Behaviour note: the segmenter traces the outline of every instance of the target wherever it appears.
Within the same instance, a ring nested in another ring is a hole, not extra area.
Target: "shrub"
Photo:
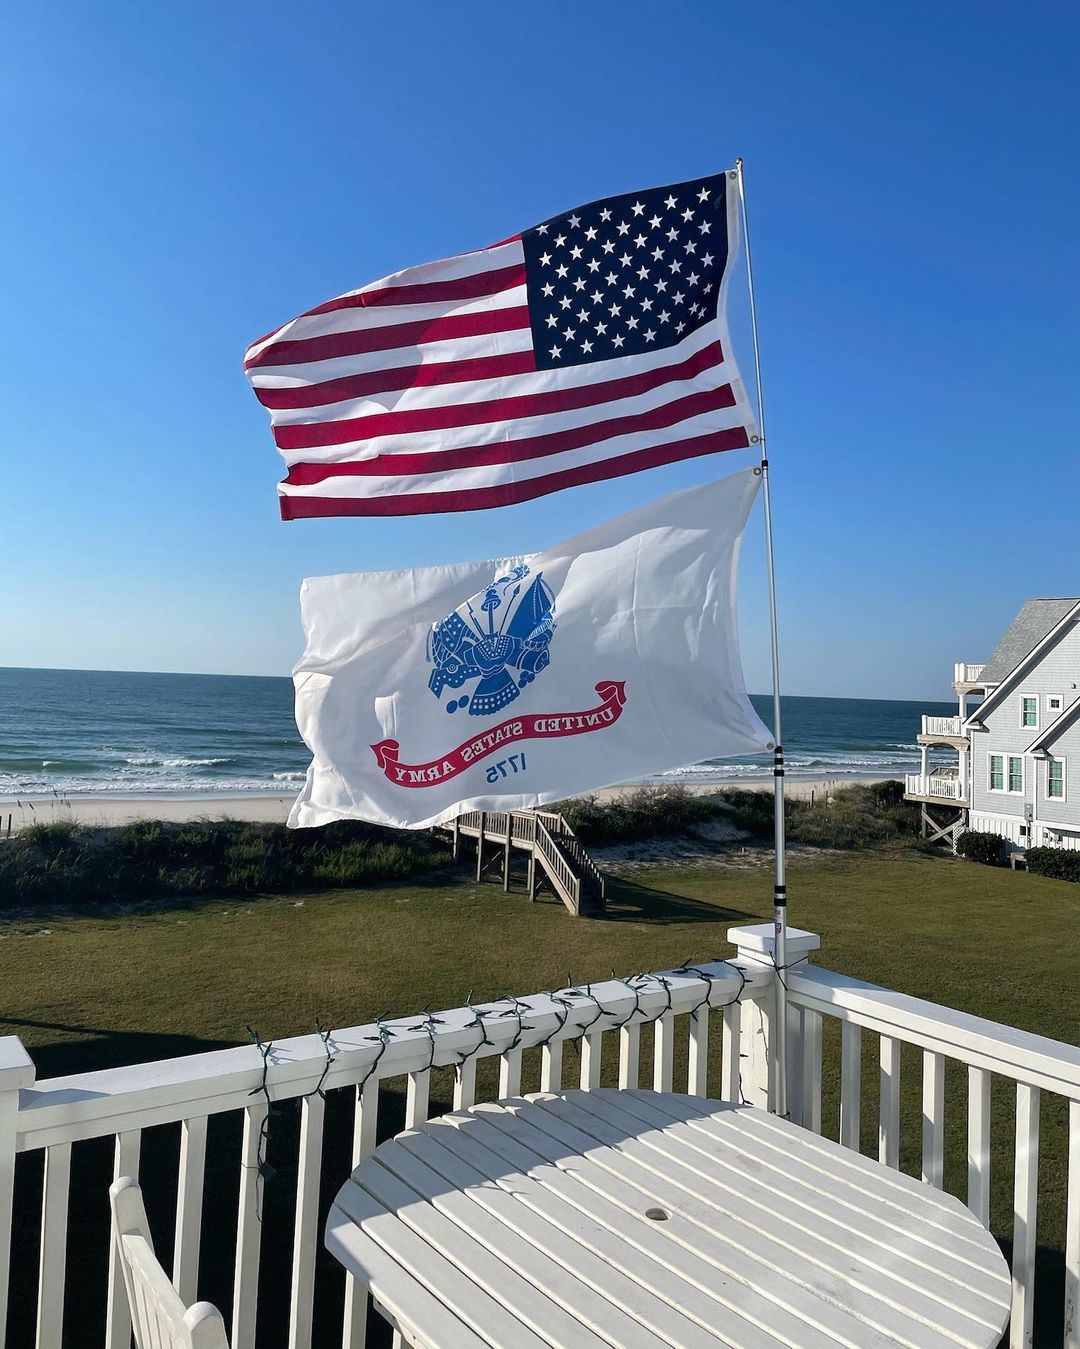
[[[328,886],[353,886],[402,878],[410,874],[416,868],[417,852],[407,844],[371,843],[355,841],[347,843],[326,855],[325,859],[315,865],[313,876],[316,883]]]
[[[562,802],[552,808],[563,814],[585,846],[602,846],[688,832],[696,825],[716,817],[719,812],[714,801],[694,794],[680,785],[639,787],[603,803],[593,795]]]
[[[961,834],[957,840],[956,849],[958,854],[970,860],[993,866],[1002,865],[1004,861],[1006,841],[1002,835],[993,832],[977,831],[970,830]]]
[[[785,824],[789,841],[803,845],[841,849],[856,849],[915,839],[918,834],[918,807],[903,800],[903,783],[882,782],[868,785],[854,784],[816,795],[813,802],[805,798],[788,797],[785,801]],[[723,792],[732,822],[754,837],[764,841],[772,838],[774,826],[774,802],[772,792],[733,789]]]
[[[1024,861],[1028,871],[1041,876],[1075,882],[1080,882],[1080,852],[1054,847],[1037,847],[1026,850]]]
[[[754,838],[764,839],[772,838],[774,825],[774,800],[772,791],[760,790],[732,789],[723,791],[723,799],[728,809],[731,822]],[[786,817],[791,815],[791,801],[787,805]]]
[[[906,787],[903,781],[896,780],[885,780],[869,784],[868,789],[870,795],[878,805],[885,808],[903,806]]]
[[[0,908],[49,905],[57,906],[191,896],[286,892],[307,886],[354,886],[407,877],[442,860],[442,850],[428,838],[357,822],[341,822],[316,830],[292,831],[282,826],[230,821],[204,821],[175,825],[160,821],[141,821],[114,829],[85,829],[68,822],[33,826],[0,843]]]

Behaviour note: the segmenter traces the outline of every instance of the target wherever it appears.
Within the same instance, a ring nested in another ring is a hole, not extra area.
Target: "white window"
[[[1066,764],[1064,759],[1052,758],[1047,761],[1047,799],[1065,801]]]
[[[989,791],[1004,791],[1004,777],[1003,756],[999,754],[989,754]]]
[[[1023,757],[1010,755],[1008,759],[1008,792],[1015,794],[1022,794],[1024,790],[1023,771]]]
[[[1047,712],[1053,717],[1060,713],[1063,707],[1063,695],[1050,694],[1046,696],[1046,704]]]
[[[1021,699],[1021,727],[1038,729],[1038,700],[1036,696],[1024,695]]]

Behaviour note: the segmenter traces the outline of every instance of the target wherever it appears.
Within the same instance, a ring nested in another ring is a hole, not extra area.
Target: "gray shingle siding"
[[[1029,806],[1037,820],[1080,828],[1080,718],[1064,716],[1080,700],[1080,622],[1073,620],[1034,666],[1007,684],[1000,701],[980,719],[986,730],[972,732],[972,812],[1022,821]],[[1047,697],[1055,693],[1063,698],[1062,732],[1046,740],[1046,749],[1055,757],[1066,759],[1066,800],[1048,800],[1046,793],[1046,763],[1023,752],[1050,726]],[[1024,791],[1022,795],[989,791],[989,754],[1024,755]],[[1026,696],[1037,698],[1038,724],[1036,728],[1021,726],[1022,699]],[[1050,610],[1041,611],[1039,624],[1049,619]],[[1057,601],[1059,605],[1072,607],[1075,601]],[[1055,623],[1069,610],[1058,611]],[[1050,601],[1030,602],[1049,606]],[[1047,634],[1043,631],[1034,644]]]

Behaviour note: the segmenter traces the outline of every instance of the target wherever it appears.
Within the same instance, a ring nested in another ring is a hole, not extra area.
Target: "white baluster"
[[[0,1349],[4,1346],[10,1279],[10,1253],[12,1230],[11,1219],[15,1171],[20,1089],[32,1086],[35,1079],[34,1066],[17,1036],[2,1036],[0,1040]]]
[[[687,1093],[702,1097],[707,1096],[708,1080],[709,1010],[707,1005],[702,1005],[690,1014],[688,1057]]]
[[[940,1190],[943,1186],[944,1158],[944,1085],[945,1063],[942,1055],[926,1051],[923,1055],[922,1108],[922,1180]]]
[[[1012,1309],[1010,1323],[1010,1349],[1029,1349],[1033,1342],[1034,1294],[1039,1147],[1039,1089],[1019,1083],[1016,1090],[1016,1113],[1013,1245],[1012,1260]]]
[[[42,1207],[42,1224],[40,1240],[37,1336],[37,1349],[50,1349],[61,1344],[63,1331],[64,1289],[66,1271],[68,1208],[70,1183],[71,1143],[53,1145],[45,1149],[45,1166]]]
[[[640,1023],[636,1022],[622,1026],[619,1032],[620,1051],[618,1084],[621,1089],[636,1089],[640,1084]]]
[[[455,1071],[453,1095],[453,1109],[458,1110],[466,1110],[475,1103],[476,1078],[476,1057],[470,1057],[458,1066]]]
[[[724,1006],[723,1012],[721,1083],[721,1099],[727,1102],[740,1103],[742,1099],[741,1080],[741,1046],[742,1008],[739,1003],[734,1001]]]
[[[851,1021],[843,1021],[841,1032],[841,1080],[839,1141],[845,1146],[857,1152],[861,1149],[861,1052],[862,1034],[861,1027]]]
[[[498,1092],[499,1100],[520,1095],[522,1064],[522,1050],[520,1046],[507,1051],[500,1056],[499,1083]]]
[[[990,1228],[990,1171],[991,1163],[990,1138],[991,1074],[984,1070],[969,1066],[968,1074],[968,1206],[985,1227]]]
[[[177,1203],[175,1226],[173,1270],[173,1282],[181,1299],[189,1304],[197,1300],[198,1269],[200,1253],[207,1131],[207,1118],[203,1116],[181,1121]]]
[[[110,1241],[106,1315],[106,1349],[129,1349],[131,1338],[131,1325],[122,1273],[116,1255],[115,1244]],[[138,1179],[141,1144],[141,1130],[132,1130],[116,1135],[113,1180],[126,1176]]]
[[[262,1230],[261,1213],[264,1181],[259,1172],[261,1130],[267,1115],[267,1102],[263,1099],[245,1108],[241,1151],[231,1339],[232,1349],[254,1349]]]
[[[546,1092],[559,1093],[562,1089],[562,1069],[564,1041],[560,1039],[551,1041],[543,1046],[541,1053],[541,1091]]]
[[[405,1127],[410,1129],[427,1120],[429,1113],[430,1085],[430,1068],[408,1074],[406,1098]]]
[[[1065,1246],[1065,1326],[1064,1349],[1080,1349],[1080,1101],[1069,1101],[1068,1127],[1068,1176],[1066,1197],[1067,1223]]]
[[[375,1076],[369,1078],[362,1088],[357,1088],[354,1122],[352,1164],[353,1169],[373,1151],[376,1146],[379,1082]],[[342,1343],[344,1349],[363,1349],[367,1336],[368,1300],[367,1291],[354,1276],[346,1275],[344,1321]]]
[[[592,1090],[600,1086],[600,1076],[603,1032],[598,1030],[587,1033],[582,1037],[581,1044],[580,1087],[586,1090]]]
[[[671,1092],[673,1088],[673,1059],[674,1013],[666,1010],[654,1023],[653,1090],[660,1092]]]
[[[290,1307],[289,1349],[310,1349],[314,1294],[314,1279],[318,1237],[319,1200],[325,1109],[325,1102],[321,1094],[306,1095],[302,1100]]]
[[[901,1042],[891,1037],[882,1036],[880,1043],[880,1105],[879,1128],[879,1161],[894,1169],[899,1168]]]
[[[802,1103],[802,1122],[804,1127],[816,1133],[821,1134],[822,1025],[821,1014],[809,1009],[803,1009],[801,1057],[802,1077],[801,1089]]]

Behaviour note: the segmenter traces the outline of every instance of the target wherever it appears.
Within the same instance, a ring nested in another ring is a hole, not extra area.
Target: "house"
[[[1057,846],[1080,850],[1080,598],[1029,599],[1021,608],[985,665],[956,664],[953,685],[958,697],[957,716],[924,716],[918,740],[922,755],[921,771],[906,778],[906,798],[921,803],[924,838],[953,843],[965,829],[1001,833],[1013,851],[1032,846]],[[935,747],[956,751],[956,761],[930,768],[930,753]],[[973,694],[982,699],[969,711],[967,704]]]

